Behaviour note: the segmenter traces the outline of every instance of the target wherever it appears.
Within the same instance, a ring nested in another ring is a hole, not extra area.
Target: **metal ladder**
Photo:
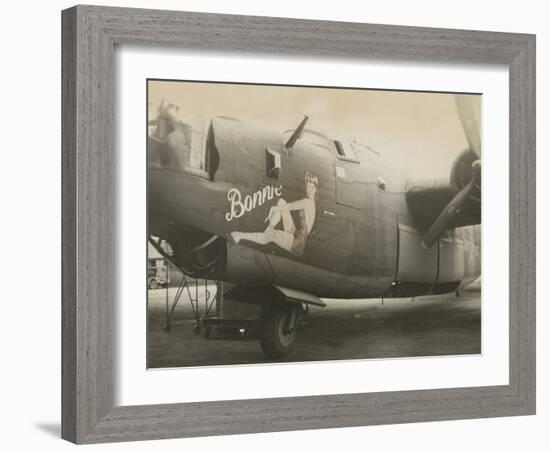
[[[184,275],[179,285],[171,305],[168,298],[168,288],[167,286],[166,305],[166,319],[162,327],[165,333],[170,333],[172,326],[172,318],[183,293],[185,292],[192,308],[195,325],[194,330],[195,334],[199,334],[202,329],[202,320],[210,315],[215,304],[217,311],[219,299],[221,292],[221,282],[216,282],[217,290],[216,295],[213,297],[208,289],[208,280],[195,279]],[[201,315],[200,300],[199,293],[204,289],[204,313]],[[205,282],[202,287],[201,282]]]

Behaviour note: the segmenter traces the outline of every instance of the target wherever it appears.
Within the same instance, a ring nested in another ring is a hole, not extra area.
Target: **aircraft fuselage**
[[[149,226],[152,234],[167,226],[174,226],[183,244],[186,240],[185,229],[198,230],[223,242],[223,262],[204,270],[200,277],[233,282],[246,286],[279,285],[324,297],[353,298],[416,296],[454,291],[461,282],[480,276],[480,226],[476,225],[450,229],[429,249],[423,248],[420,241],[425,230],[415,222],[406,199],[407,181],[375,151],[359,144],[335,141],[308,130],[290,149],[285,146],[288,136],[227,118],[215,118],[203,135],[202,144],[183,138],[177,140],[177,129],[168,156],[149,154],[148,189]]]

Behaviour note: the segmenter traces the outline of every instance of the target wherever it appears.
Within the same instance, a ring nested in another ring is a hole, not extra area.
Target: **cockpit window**
[[[205,170],[205,144],[206,138],[205,133],[202,129],[200,130],[192,129],[191,127],[190,132],[191,130],[190,137],[191,141],[189,145],[190,149],[189,160],[189,166],[194,169]]]
[[[155,119],[149,121],[148,130],[151,143],[149,149],[148,160],[153,164],[158,164],[162,167],[170,167],[176,169],[208,172],[212,178],[211,170],[217,169],[216,157],[212,148],[207,145],[209,129],[208,122],[199,117],[191,117],[181,120],[177,117],[178,108],[171,104],[165,105],[161,104]]]
[[[357,156],[352,144],[336,140],[333,141],[334,146],[339,157],[356,162],[358,162]]]
[[[344,152],[343,146],[342,146],[341,142],[335,140],[334,142],[337,152],[340,156],[346,156],[346,154]]]

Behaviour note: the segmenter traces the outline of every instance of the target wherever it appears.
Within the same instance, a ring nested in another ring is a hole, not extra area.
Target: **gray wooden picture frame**
[[[62,12],[62,344],[62,438],[78,443],[86,443],[357,426],[365,425],[535,414],[535,35],[242,16],[90,6],[76,6]],[[114,407],[113,397],[113,360],[115,263],[113,259],[115,198],[114,193],[114,77],[113,56],[116,44],[142,44],[202,50],[253,52],[283,55],[311,55],[335,58],[385,58],[440,62],[460,62],[478,64],[506,64],[509,69],[509,153],[510,163],[509,384],[497,386],[247,400]]]

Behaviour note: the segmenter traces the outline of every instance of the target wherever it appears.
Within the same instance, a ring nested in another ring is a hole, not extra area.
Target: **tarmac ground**
[[[346,300],[327,299],[325,308],[312,307],[304,323],[300,326],[292,353],[281,362],[407,357],[474,354],[481,354],[481,293],[478,287],[462,291],[460,298],[453,293],[443,295],[396,299],[386,298],[383,303],[380,299]],[[182,296],[174,311],[170,333],[162,330],[166,319],[166,302],[170,307],[177,288],[149,290],[147,352],[149,368],[222,365],[232,364],[273,363],[264,356],[257,340],[230,340],[206,339],[204,329],[196,335],[193,310],[188,298]],[[199,295],[199,313],[204,313],[204,285]],[[214,285],[208,285],[207,289],[212,299],[216,289]]]

